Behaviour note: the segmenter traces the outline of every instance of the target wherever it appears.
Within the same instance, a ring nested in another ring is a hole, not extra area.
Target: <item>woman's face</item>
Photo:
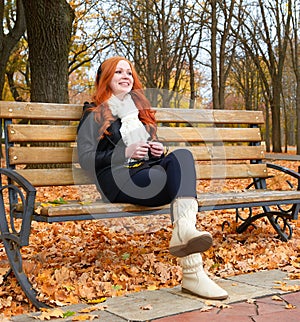
[[[118,62],[114,75],[110,83],[110,86],[114,95],[119,97],[121,99],[128,93],[132,90],[133,84],[134,82],[131,68],[128,62],[124,60],[122,60]]]

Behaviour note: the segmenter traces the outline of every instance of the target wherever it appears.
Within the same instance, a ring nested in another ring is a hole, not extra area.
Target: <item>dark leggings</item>
[[[158,164],[151,167],[142,169],[131,176],[131,182],[126,185],[124,185],[114,201],[115,202],[128,203],[149,206],[158,206],[170,203],[173,200],[178,197],[196,197],[196,176],[193,156],[189,150],[185,149],[178,149],[164,157]],[[137,186],[144,189],[133,189]]]

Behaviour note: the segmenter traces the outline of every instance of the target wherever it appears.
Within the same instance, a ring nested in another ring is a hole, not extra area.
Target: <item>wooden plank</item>
[[[46,147],[14,146],[9,149],[9,154],[10,164],[30,164],[53,163],[53,164],[60,163],[77,163],[78,161],[77,148],[65,147]],[[200,161],[201,160],[206,161],[213,160],[252,160],[263,159],[265,155],[265,148],[263,145],[257,146],[240,146],[236,145],[230,146],[219,146],[205,145],[203,146],[186,146],[183,148],[190,150],[196,160]],[[179,147],[170,146],[168,151],[171,152],[179,148]]]
[[[264,124],[264,117],[262,111],[231,110],[224,110],[192,109],[160,108],[162,109],[157,109],[156,118],[158,122],[167,122],[198,123],[209,124],[207,123],[218,124]]]
[[[21,169],[16,171],[27,179],[34,186],[55,186],[91,184],[92,182],[86,175],[84,171],[81,169],[73,167],[73,168],[43,169]],[[267,169],[265,164],[233,164],[232,165],[222,164],[205,165],[197,163],[196,166],[197,179],[215,179],[238,178],[267,177]]]
[[[158,136],[162,141],[169,142],[256,142],[261,140],[260,132],[258,128],[221,128],[173,127],[158,127]],[[71,142],[76,140],[77,128],[75,125],[34,125],[12,124],[8,126],[9,140],[11,142],[47,142],[51,141],[64,142]]]
[[[36,187],[47,186],[59,186],[74,185],[78,185],[93,184],[93,182],[86,174],[82,169],[72,168],[59,168],[57,169],[18,169],[17,172],[27,179],[32,185]]]
[[[216,179],[235,179],[235,178],[239,179],[248,178],[262,178],[267,177],[268,174],[266,164],[220,164],[222,163],[214,164],[210,164],[208,165],[197,162],[196,165],[196,173],[197,179],[203,179],[207,180]]]
[[[183,148],[190,150],[193,155],[195,160],[199,161],[203,161],[232,160],[259,160],[264,158],[265,154],[265,146],[263,145],[256,146],[240,145],[233,145],[213,146],[209,144],[198,146],[184,146]],[[171,152],[181,147],[170,146],[168,151]]]
[[[20,164],[36,164],[49,163],[51,164],[64,163],[62,164],[78,162],[77,148],[67,147],[28,147],[14,146],[9,149],[9,155],[10,163],[15,165]]]
[[[276,191],[254,190],[250,190],[246,191],[239,191],[219,193],[198,193],[198,203],[199,207],[212,207],[222,205],[236,207],[239,205],[247,203],[271,202],[278,203],[296,199],[300,200],[300,191]],[[169,209],[169,204],[161,207],[145,207],[136,205],[115,203],[113,204],[100,201],[88,203],[77,201],[71,201],[67,204],[55,206],[47,205],[43,207],[39,205],[35,206],[39,209],[41,215],[53,217],[58,216],[66,216],[90,214],[101,214],[126,212],[130,212],[132,213],[153,210],[153,211],[161,209]]]
[[[276,161],[279,160],[296,161],[300,161],[300,156],[299,154],[281,153],[266,153],[265,158],[268,160]]]
[[[68,104],[46,103],[24,102],[4,101],[0,101],[0,118],[28,119],[32,119],[47,120],[49,119],[54,120],[76,120],[80,119],[82,112],[82,105],[74,104]]]
[[[232,205],[236,205],[246,203],[269,202],[273,202],[277,204],[281,202],[292,200],[298,200],[300,204],[300,191],[294,191],[290,190],[286,191],[254,190],[248,190],[244,191],[239,191],[220,193],[198,193],[198,202],[199,206],[203,206]]]
[[[260,130],[257,128],[210,128],[184,127],[159,127],[157,132],[159,139],[163,142],[216,142],[256,142],[261,140]]]
[[[262,111],[230,110],[217,110],[195,109],[167,108],[153,108],[157,111],[156,116],[158,122],[183,122],[193,123],[197,122],[202,123],[228,124],[229,123],[244,124],[260,124],[264,123],[264,119]],[[46,119],[57,120],[79,120],[82,113],[82,104],[68,104],[46,103],[24,102],[4,101],[0,101],[0,118],[33,119],[48,120]]]
[[[150,209],[154,211],[156,210],[169,208],[169,205],[166,205],[158,207],[151,207],[151,208],[143,206],[122,203],[122,204],[117,203],[113,204],[109,203],[105,203],[101,201],[97,201],[99,202],[89,203],[71,202],[68,204],[61,205],[53,207],[46,207],[40,209],[41,213],[40,214],[52,217],[55,216],[81,215],[84,214],[94,214],[101,213],[105,214],[107,213],[130,212],[140,212],[145,211]]]
[[[38,125],[12,124],[8,126],[8,134],[10,142],[73,142],[76,138],[77,130],[77,126],[73,125]]]

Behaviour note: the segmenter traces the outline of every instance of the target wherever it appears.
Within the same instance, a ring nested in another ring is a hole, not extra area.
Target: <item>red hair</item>
[[[120,56],[112,57],[104,61],[100,66],[97,73],[95,85],[96,90],[93,97],[96,107],[92,108],[95,113],[95,120],[102,125],[99,130],[100,137],[103,137],[103,133],[108,134],[107,129],[115,119],[110,110],[107,103],[108,99],[113,95],[110,83],[116,70],[118,63],[123,60],[129,64],[132,72],[133,81],[133,87],[130,93],[135,104],[139,112],[139,118],[145,125],[150,134],[152,139],[156,139],[156,133],[157,127],[155,119],[155,112],[151,107],[150,103],[144,93],[143,88],[133,64],[128,60]]]

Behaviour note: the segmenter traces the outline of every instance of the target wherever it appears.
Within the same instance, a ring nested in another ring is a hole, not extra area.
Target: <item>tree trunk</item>
[[[74,18],[74,13],[69,4],[64,0],[25,0],[24,4],[27,27],[29,50],[29,58],[31,73],[31,101],[40,102],[45,102],[68,103],[68,57],[70,45],[72,27],[72,23]]]
[[[297,121],[296,128],[296,137],[297,143],[296,141],[297,149],[297,154],[300,155],[300,86],[299,79],[297,79],[296,96],[296,123]]]
[[[22,0],[16,0],[16,20],[13,27],[6,36],[3,31],[4,2],[2,0],[0,3],[0,62],[0,99],[2,99],[2,95],[5,81],[5,75],[7,63],[9,59],[11,53],[14,48],[24,33],[26,29],[25,19],[24,14],[24,10]],[[10,22],[6,21],[6,23],[14,24],[10,20]]]
[[[272,138],[273,152],[277,152],[281,153],[282,152],[281,145],[281,129],[280,114],[281,116],[280,109],[280,94],[281,92],[278,87],[274,86],[277,88],[274,88],[273,93],[273,98],[271,102],[272,118]]]
[[[265,134],[266,150],[268,152],[270,152],[271,151],[270,146],[270,111],[269,106],[267,101],[266,104],[266,112],[265,116],[266,120]]]
[[[214,109],[218,109],[220,107],[219,96],[218,76],[217,75],[217,48],[216,50],[217,42],[217,28],[216,5],[216,1],[214,0],[212,1],[211,2],[211,20],[212,18],[211,27],[211,67],[212,87],[213,107]]]

